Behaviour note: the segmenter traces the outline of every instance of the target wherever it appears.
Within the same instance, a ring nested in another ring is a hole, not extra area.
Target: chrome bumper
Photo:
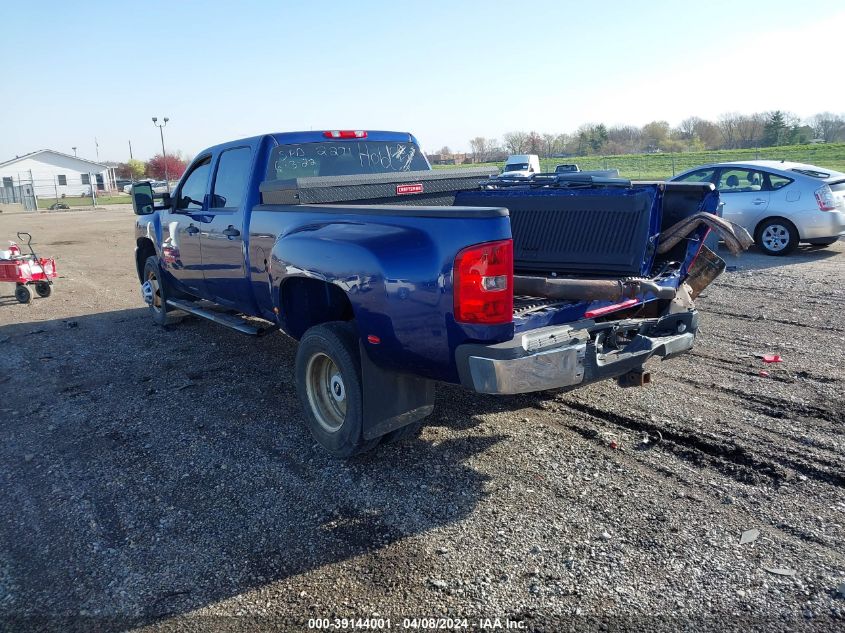
[[[596,346],[595,332],[607,328],[607,324],[592,325],[578,329],[567,326],[545,328],[531,332],[506,343],[491,346],[475,345],[459,346],[457,356],[462,385],[479,393],[500,394],[515,394],[578,386],[617,377],[639,368],[652,356],[667,358],[687,351],[693,347],[698,314],[691,312],[688,318],[671,317],[672,323],[666,323],[668,317],[649,323],[645,333],[639,332],[621,349],[602,351]],[[673,326],[673,333],[667,332],[667,326]]]

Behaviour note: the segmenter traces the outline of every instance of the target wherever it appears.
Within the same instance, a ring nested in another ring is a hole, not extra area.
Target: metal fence
[[[4,176],[0,184],[0,202],[7,204],[24,204],[27,210],[34,210],[38,208],[48,208],[52,205],[87,206],[96,206],[100,198],[118,193],[111,182],[100,174],[83,174],[56,176],[25,175]]]
[[[25,183],[21,185],[0,186],[0,204],[15,205],[20,204],[26,211],[35,211],[37,207],[36,199],[32,183]]]

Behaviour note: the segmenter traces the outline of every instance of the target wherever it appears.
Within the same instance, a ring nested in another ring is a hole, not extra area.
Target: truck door
[[[216,161],[209,198],[208,221],[202,225],[201,242],[204,276],[208,297],[216,302],[241,309],[252,302],[252,295],[245,268],[245,245],[244,236],[248,186],[252,169],[252,151],[250,147],[236,147],[222,151]]]
[[[211,156],[206,156],[199,159],[192,165],[188,174],[175,193],[173,205],[170,209],[162,214],[162,268],[175,278],[177,286],[193,295],[204,297],[205,292],[200,243],[200,232],[205,220],[206,196],[211,166]]]

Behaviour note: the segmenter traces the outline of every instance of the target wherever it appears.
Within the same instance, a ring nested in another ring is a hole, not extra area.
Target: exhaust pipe
[[[515,294],[556,299],[580,301],[587,300],[595,301],[599,300],[616,301],[633,298],[651,291],[658,299],[673,299],[676,292],[674,288],[661,286],[653,281],[645,279],[590,279],[556,278],[525,276],[514,276],[514,290]]]

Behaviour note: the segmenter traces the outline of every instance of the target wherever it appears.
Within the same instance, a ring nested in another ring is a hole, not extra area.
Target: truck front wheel
[[[157,256],[151,256],[146,259],[143,272],[142,295],[150,309],[155,323],[162,326],[170,325],[173,321],[172,309],[167,306],[167,289],[164,283]]]
[[[315,326],[307,330],[301,339],[296,358],[296,377],[298,394],[309,430],[316,441],[334,456],[345,458],[364,452],[374,447],[380,440],[365,440],[363,436],[363,410],[362,377],[356,330],[353,324],[346,322],[330,322]]]

